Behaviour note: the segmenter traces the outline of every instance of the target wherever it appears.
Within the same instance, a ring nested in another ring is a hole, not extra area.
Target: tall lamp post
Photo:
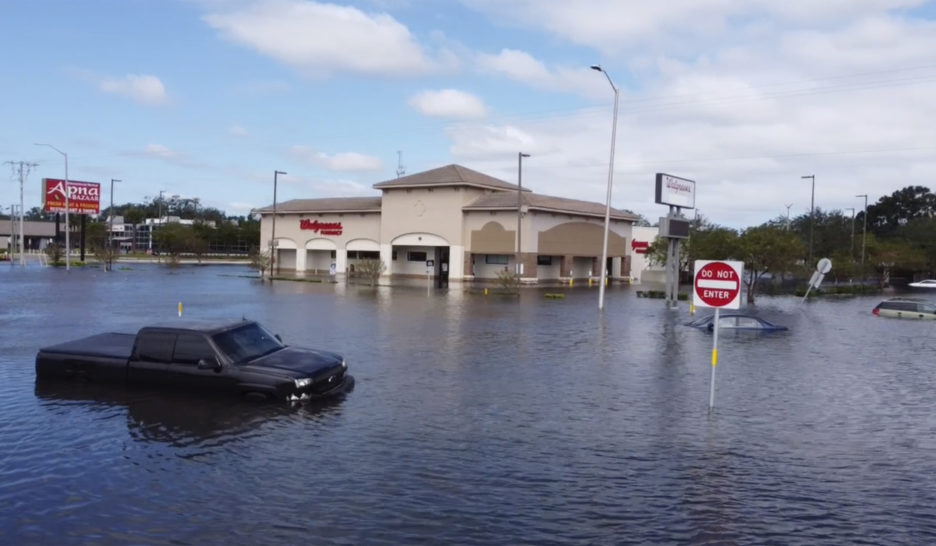
[[[861,256],[861,264],[864,265],[865,259],[866,230],[867,228],[867,202],[868,194],[860,194],[855,197],[864,197],[863,222],[862,251]]]
[[[612,190],[615,146],[619,96],[619,90],[605,70],[599,65],[592,65],[591,69],[601,72],[605,75],[614,93],[614,103],[609,166],[606,199],[606,207],[604,223],[604,229],[602,259],[600,265],[599,303],[598,304],[599,311],[603,310],[606,278],[606,271],[610,217],[610,205]]]
[[[69,222],[70,202],[70,197],[68,171],[68,154],[49,144],[45,143],[36,143],[37,146],[45,146],[50,148],[59,153],[64,157],[65,175],[65,244],[66,271],[70,271],[70,226]]]
[[[843,209],[845,210],[850,210],[852,214],[851,223],[851,230],[850,251],[850,257],[854,260],[854,237],[855,217],[855,213],[856,209],[852,207],[848,208]]]
[[[517,215],[517,244],[516,267],[516,271],[517,279],[519,280],[522,274],[521,256],[522,255],[521,238],[522,199],[521,195],[522,189],[522,159],[525,157],[530,157],[530,155],[525,153],[519,152],[518,155],[518,178],[517,201],[518,210]]]
[[[116,179],[111,179],[110,194],[109,226],[108,241],[108,247],[112,249],[113,227],[113,221],[114,207],[113,202],[114,182],[122,182],[122,180]]]
[[[288,174],[283,171],[274,170],[274,183],[273,206],[272,224],[270,244],[270,275],[272,279],[274,263],[277,262],[275,254],[275,232],[277,208],[277,190],[278,174]]]
[[[808,263],[807,266],[812,268],[813,260],[813,256],[814,212],[814,199],[815,179],[815,175],[805,175],[800,177],[803,179],[811,179],[812,185],[811,196],[810,219],[809,253]]]

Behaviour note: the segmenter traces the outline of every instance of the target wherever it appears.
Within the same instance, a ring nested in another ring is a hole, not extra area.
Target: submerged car
[[[930,289],[936,289],[936,279],[925,279],[920,281],[909,283],[908,286],[913,288]]]
[[[873,315],[894,318],[917,319],[936,319],[936,304],[922,299],[897,297],[889,299],[879,303],[872,311]]]
[[[753,315],[738,313],[721,313],[719,317],[718,325],[720,330],[743,330],[767,332],[776,331],[783,331],[788,329],[787,327],[774,324],[759,317]],[[685,324],[688,326],[701,329],[713,330],[715,314],[711,314]]]

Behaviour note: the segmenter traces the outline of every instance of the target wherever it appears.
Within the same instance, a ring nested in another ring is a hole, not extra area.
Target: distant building
[[[24,249],[28,251],[40,251],[44,249],[54,240],[55,234],[55,222],[27,220],[23,222],[24,244]],[[20,230],[20,222],[17,220],[7,219],[0,219],[0,247],[11,249],[14,243],[14,234],[18,234]],[[17,246],[18,251],[18,242],[16,242]]]

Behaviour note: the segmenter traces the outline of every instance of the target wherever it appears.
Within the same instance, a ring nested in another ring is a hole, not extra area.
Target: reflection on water
[[[795,298],[763,298],[754,311],[791,331],[770,335],[739,331],[720,335],[715,412],[707,412],[712,334],[683,326],[688,309],[667,310],[659,300],[637,298],[629,287],[609,288],[604,312],[597,311],[597,289],[564,287],[565,300],[545,299],[541,289],[523,290],[520,299],[487,297],[462,290],[288,282],[262,283],[229,266],[163,268],[137,265],[110,274],[97,270],[0,269],[6,297],[0,311],[0,505],[0,543],[443,543],[473,544],[638,543],[926,544],[936,538],[936,384],[934,323],[880,319],[869,313],[879,297],[801,303]],[[326,405],[293,407],[123,388],[34,383],[33,361],[37,347],[103,331],[131,331],[148,322],[171,320],[181,300],[187,318],[254,318],[290,342],[344,353],[358,384],[347,398]]]
[[[258,433],[258,429],[279,419],[299,418],[315,420],[331,412],[337,412],[343,398],[292,405],[276,403],[257,403],[215,394],[199,396],[190,392],[176,393],[132,387],[122,388],[109,385],[52,381],[43,381],[35,383],[35,394],[41,403],[41,407],[53,416],[63,416],[77,406],[92,412],[113,414],[125,412],[129,437],[139,442],[160,442],[204,454],[209,454],[229,442]]]

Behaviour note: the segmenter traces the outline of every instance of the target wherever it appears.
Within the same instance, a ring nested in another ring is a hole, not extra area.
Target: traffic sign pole
[[[714,408],[715,384],[715,375],[718,358],[718,336],[721,308],[740,309],[743,262],[735,261],[696,260],[695,265],[695,271],[693,301],[693,306],[710,307],[715,309],[712,326],[713,334],[713,342],[711,356],[710,396],[709,401],[709,412]]]
[[[713,321],[713,346],[711,356],[711,368],[710,391],[709,410],[711,411],[714,406],[715,384],[715,375],[717,363],[717,351],[719,322],[719,316],[720,308],[716,308]]]

